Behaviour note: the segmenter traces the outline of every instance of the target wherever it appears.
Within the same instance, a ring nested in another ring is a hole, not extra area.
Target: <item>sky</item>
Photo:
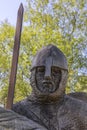
[[[4,21],[6,19],[8,19],[8,22],[15,26],[16,25],[17,13],[20,3],[22,3],[25,7],[26,1],[27,0],[0,0],[0,23]]]

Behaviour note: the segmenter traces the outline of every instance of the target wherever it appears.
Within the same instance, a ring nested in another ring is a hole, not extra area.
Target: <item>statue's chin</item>
[[[40,88],[39,90],[37,86],[36,89],[33,91],[35,96],[36,100],[40,102],[51,103],[56,102],[60,100],[60,96],[61,98],[64,94],[64,91],[60,93],[59,87],[56,88],[52,90],[48,89],[45,89],[44,92],[42,88],[40,91]]]
[[[53,93],[57,90],[56,89],[52,84],[45,84],[43,85],[41,86],[43,87],[39,87],[39,91],[42,93],[47,94]]]

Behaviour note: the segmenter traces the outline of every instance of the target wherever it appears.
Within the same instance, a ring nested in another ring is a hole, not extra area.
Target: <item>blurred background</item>
[[[68,62],[68,72],[69,70],[67,86],[66,93],[78,91],[87,92],[87,4],[86,0],[46,0],[42,1],[38,0],[17,0],[13,1],[9,0],[5,1],[6,0],[1,0],[0,3],[0,104],[4,105],[5,106],[6,105],[8,88],[9,82],[9,77],[11,69],[11,64],[13,52],[14,38],[16,24],[17,14],[18,9],[21,2],[23,3],[24,7],[24,15],[22,32],[21,41],[20,52],[18,66],[17,77],[15,89],[15,93],[14,102],[20,101],[21,100],[26,97],[31,93],[30,80],[30,69],[32,60],[37,51],[43,46],[50,44],[54,44],[55,45],[62,50],[67,58]]]

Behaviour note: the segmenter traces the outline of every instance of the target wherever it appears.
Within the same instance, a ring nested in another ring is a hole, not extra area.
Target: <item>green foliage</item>
[[[66,56],[68,61],[69,73],[68,81],[67,86],[68,87],[67,92],[72,91],[86,91],[87,84],[86,80],[87,76],[87,43],[86,45],[87,37],[87,23],[86,14],[87,16],[86,2],[84,1],[79,1],[71,0],[73,1],[61,0],[58,1],[54,0],[46,0],[42,1],[38,0],[27,0],[27,5],[25,8],[24,21],[24,25],[22,33],[22,37],[21,42],[19,59],[17,77],[14,102],[18,101],[24,98],[30,94],[31,90],[31,88],[29,84],[30,82],[30,68],[33,57],[40,48],[45,45],[52,44],[56,45],[58,47],[63,51]],[[9,76],[11,65],[11,61],[13,49],[14,37],[14,27],[12,27],[9,23],[5,22],[1,24],[0,29],[0,99],[4,104],[6,101],[7,93],[9,80]],[[81,71],[84,67],[85,69],[85,74],[83,70],[81,73]]]
[[[4,104],[7,96],[8,79],[9,77],[10,68],[11,64],[10,66],[11,61],[12,51],[13,41],[14,29],[9,23],[5,21],[6,22],[1,23],[0,28],[0,102],[2,102],[3,100]]]

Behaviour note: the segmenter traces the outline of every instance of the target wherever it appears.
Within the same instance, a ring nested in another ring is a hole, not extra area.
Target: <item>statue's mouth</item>
[[[48,93],[50,92],[51,93],[55,91],[55,87],[52,81],[45,80],[41,83],[43,83],[43,92]]]
[[[54,84],[50,81],[43,80],[45,81],[41,82],[44,84],[42,85],[49,85],[47,86]]]

